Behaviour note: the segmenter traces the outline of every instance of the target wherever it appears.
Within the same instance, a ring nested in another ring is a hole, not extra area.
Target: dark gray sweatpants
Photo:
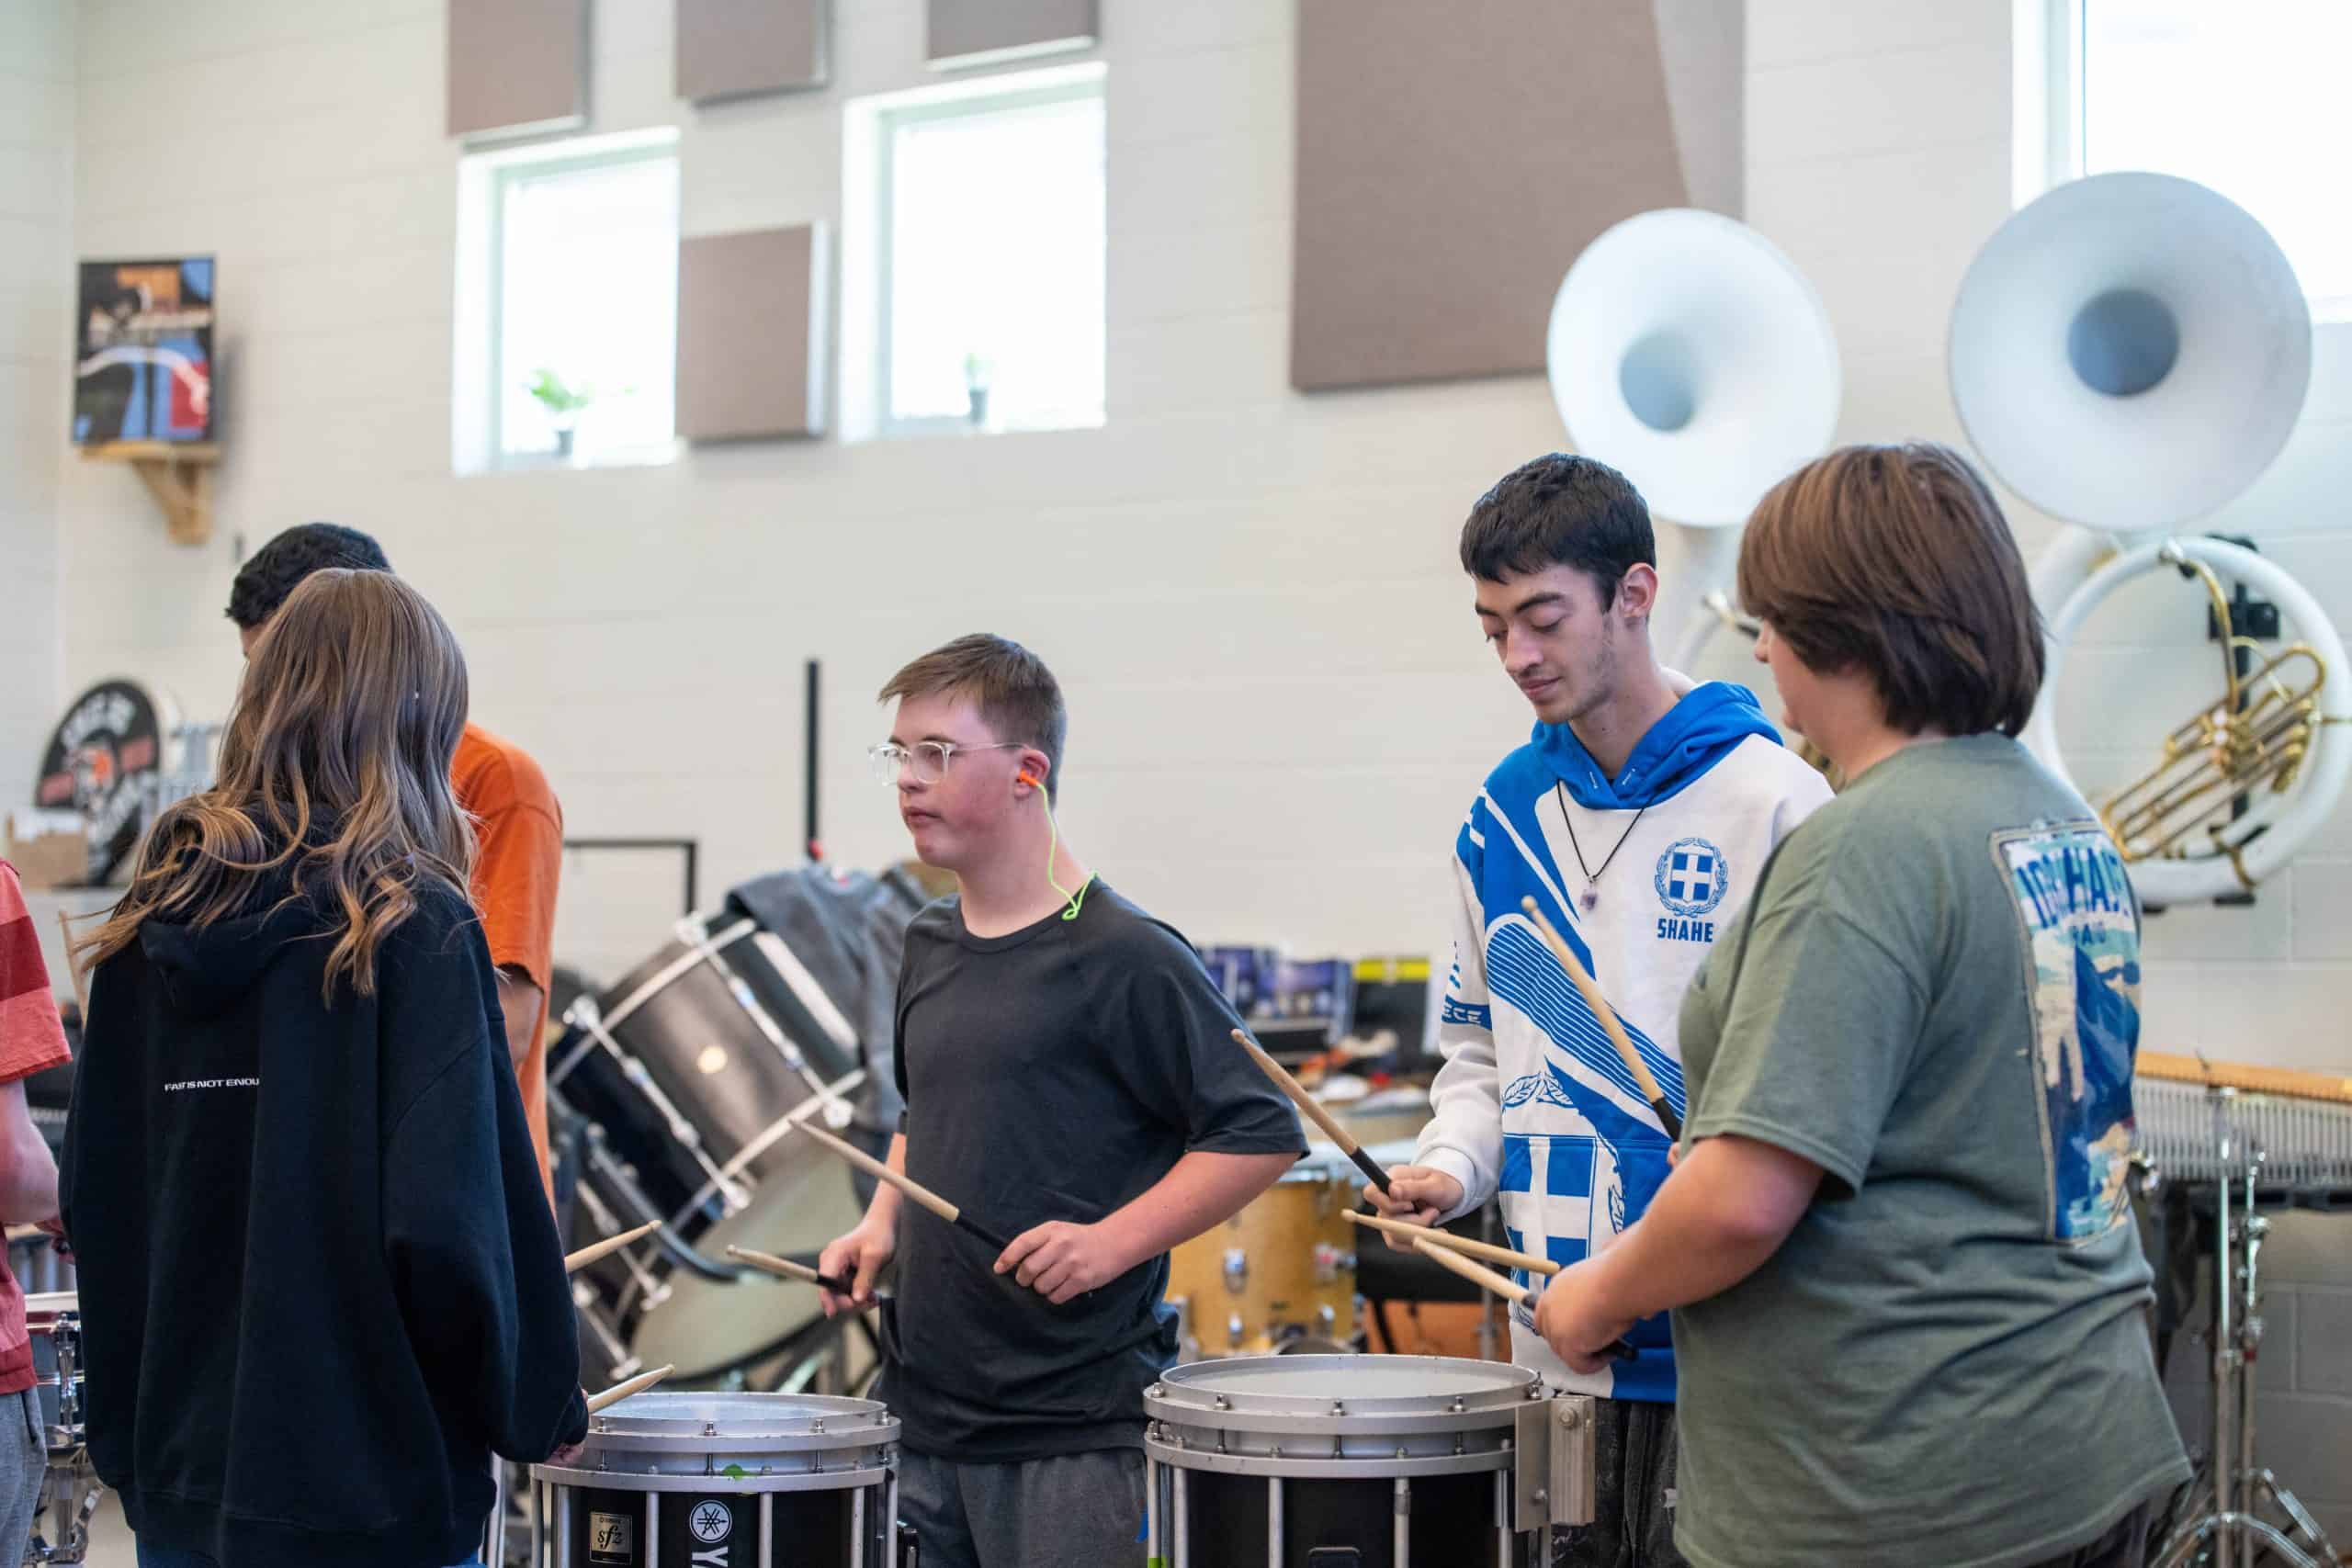
[[[899,1517],[917,1530],[922,1568],[1139,1568],[1144,1562],[1145,1459],[1140,1449],[1118,1449],[1006,1463],[959,1463],[901,1450]]]

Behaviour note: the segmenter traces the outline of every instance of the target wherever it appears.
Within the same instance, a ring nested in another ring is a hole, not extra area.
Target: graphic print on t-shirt
[[[2057,1240],[2082,1241],[2101,1235],[2126,1218],[2125,1180],[2133,1131],[2131,1089],[2139,1024],[2140,963],[2137,912],[2122,860],[2103,829],[2088,824],[2018,830],[1996,836],[1996,857],[2008,879],[2026,940],[2047,1162],[2052,1184],[2052,1234]]]

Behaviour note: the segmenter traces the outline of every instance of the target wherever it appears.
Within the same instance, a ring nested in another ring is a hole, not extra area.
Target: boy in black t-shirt
[[[919,1531],[926,1568],[1096,1568],[1143,1561],[1143,1392],[1174,1359],[1174,1313],[1163,1304],[1168,1248],[1220,1223],[1274,1181],[1305,1147],[1294,1112],[1228,1038],[1238,1021],[1183,938],[1091,877],[1055,830],[1049,800],[1067,725],[1059,687],[1043,663],[1018,644],[978,635],[951,643],[901,670],[879,694],[899,704],[890,741],[873,751],[924,863],[955,872],[960,892],[924,911],[909,930],[898,991],[898,1077],[908,1105],[889,1162],[1013,1241],[1001,1254],[880,1187],[862,1224],[824,1249],[821,1269],[854,1280],[854,1299],[826,1294],[827,1313],[872,1304],[875,1276],[896,1256],[899,1293],[882,1311],[888,1363],[881,1395],[904,1425],[899,1511]]]

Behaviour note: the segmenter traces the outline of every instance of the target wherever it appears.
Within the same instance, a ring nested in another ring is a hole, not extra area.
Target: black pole
[[[807,855],[812,863],[824,859],[820,829],[820,661],[813,657],[806,661],[804,761],[805,843]]]

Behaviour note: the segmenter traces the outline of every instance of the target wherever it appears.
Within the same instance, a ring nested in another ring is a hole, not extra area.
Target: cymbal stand
[[[2344,1562],[2313,1517],[2270,1470],[2256,1468],[2255,1371],[2265,1325],[2260,1315],[2258,1256],[2271,1223],[2256,1212],[2256,1195],[2266,1156],[2261,1143],[2241,1132],[2231,1114],[2237,1090],[2218,1085],[2208,1089],[2221,1161],[2216,1193],[2215,1309],[2211,1359],[2212,1448],[2193,1485],[2190,1503],[2149,1560],[2154,1568],[2252,1568],[2268,1553],[2293,1568],[2344,1568]],[[2259,1516],[2265,1505],[2289,1523],[2284,1530]]]

